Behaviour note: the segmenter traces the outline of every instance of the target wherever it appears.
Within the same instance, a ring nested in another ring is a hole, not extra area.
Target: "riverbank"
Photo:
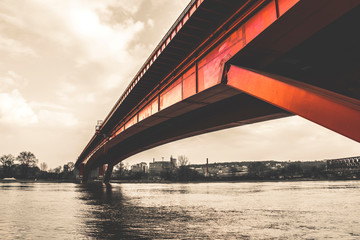
[[[0,183],[9,183],[13,182],[28,183],[33,183],[37,182],[42,183],[80,183],[81,181],[82,180],[70,179],[21,179],[10,178],[6,179],[0,179]]]
[[[238,183],[245,182],[243,183],[266,182],[293,182],[324,181],[355,181],[360,179],[324,179],[302,178],[294,178],[292,179],[254,179],[234,180],[226,179],[222,180],[218,179],[200,180],[194,181],[172,181],[160,179],[152,180],[148,179],[128,180],[117,180],[115,179],[110,181],[110,183],[156,183],[170,184],[171,183],[219,183],[223,182],[232,183]],[[12,178],[10,179],[0,179],[0,183],[9,183],[13,182],[26,183],[80,183],[83,182],[79,179],[33,179],[35,180],[29,179],[18,179]],[[91,182],[102,182],[102,180],[92,180]]]
[[[353,181],[360,180],[360,179],[322,179],[302,178],[296,178],[292,179],[284,179],[278,180],[270,179],[266,180],[262,179],[257,179],[237,180],[208,180],[188,181],[178,181],[158,180],[150,180],[146,179],[136,180],[111,180],[110,183],[166,183],[164,184],[173,183],[219,183],[223,182],[232,183],[238,183],[245,182],[243,183],[264,182],[298,182],[305,181],[303,182],[316,181]]]

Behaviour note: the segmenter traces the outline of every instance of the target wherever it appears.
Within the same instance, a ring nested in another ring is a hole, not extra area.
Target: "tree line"
[[[5,154],[0,157],[0,179],[6,178],[27,179],[74,179],[74,162],[69,162],[62,166],[52,169],[48,170],[48,166],[44,161],[38,166],[39,161],[33,153],[29,151],[21,151],[19,155],[15,157],[11,154]]]

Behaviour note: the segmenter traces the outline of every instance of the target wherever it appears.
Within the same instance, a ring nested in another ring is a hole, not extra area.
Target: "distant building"
[[[239,162],[221,163],[215,163],[209,164],[207,159],[206,164],[194,165],[190,165],[190,168],[196,171],[201,175],[208,177],[224,178],[229,177],[236,177],[243,176],[248,174],[248,166],[244,165],[241,165],[243,164]]]
[[[190,169],[192,169],[196,171],[201,175],[205,176],[206,172],[206,168],[196,167],[190,167]]]
[[[147,164],[148,163],[142,162],[131,166],[131,168],[132,172],[137,173],[139,172],[144,173],[148,173],[149,171],[149,169]]]
[[[235,176],[240,177],[238,176],[243,176],[248,174],[248,167],[246,166],[238,166],[237,165],[236,170],[234,174]]]
[[[149,173],[152,175],[159,175],[162,173],[171,171],[177,167],[177,163],[175,158],[171,157],[170,156],[170,161],[158,161],[152,160],[154,161],[149,164]]]

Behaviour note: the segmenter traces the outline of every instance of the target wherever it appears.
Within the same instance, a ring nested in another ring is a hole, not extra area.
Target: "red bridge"
[[[225,0],[193,0],[182,13],[136,75],[78,158],[76,164],[85,181],[91,169],[108,165],[105,181],[109,180],[113,166],[132,155],[165,143],[195,135],[222,129],[296,114],[359,142],[360,138],[360,0],[354,0]]]

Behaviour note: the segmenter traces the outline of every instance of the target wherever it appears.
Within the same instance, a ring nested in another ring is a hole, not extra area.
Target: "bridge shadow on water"
[[[133,228],[130,220],[136,218],[136,206],[132,206],[126,202],[126,200],[123,195],[121,187],[114,189],[111,184],[95,183],[87,183],[79,186],[78,190],[80,193],[80,198],[86,207],[86,212],[83,212],[81,217],[84,222],[82,231],[84,235],[91,238],[102,239],[149,239],[145,236],[142,236]]]
[[[176,238],[180,235],[184,234],[184,229],[176,226],[174,227],[174,223],[179,223],[186,224],[186,222],[191,221],[191,217],[184,212],[166,208],[160,206],[154,207],[135,205],[133,197],[129,197],[124,195],[121,185],[115,185],[99,183],[88,183],[79,185],[77,190],[79,194],[79,199],[85,207],[80,217],[83,222],[81,228],[82,235],[86,237],[98,239],[152,239]],[[173,227],[169,228],[172,224]]]

